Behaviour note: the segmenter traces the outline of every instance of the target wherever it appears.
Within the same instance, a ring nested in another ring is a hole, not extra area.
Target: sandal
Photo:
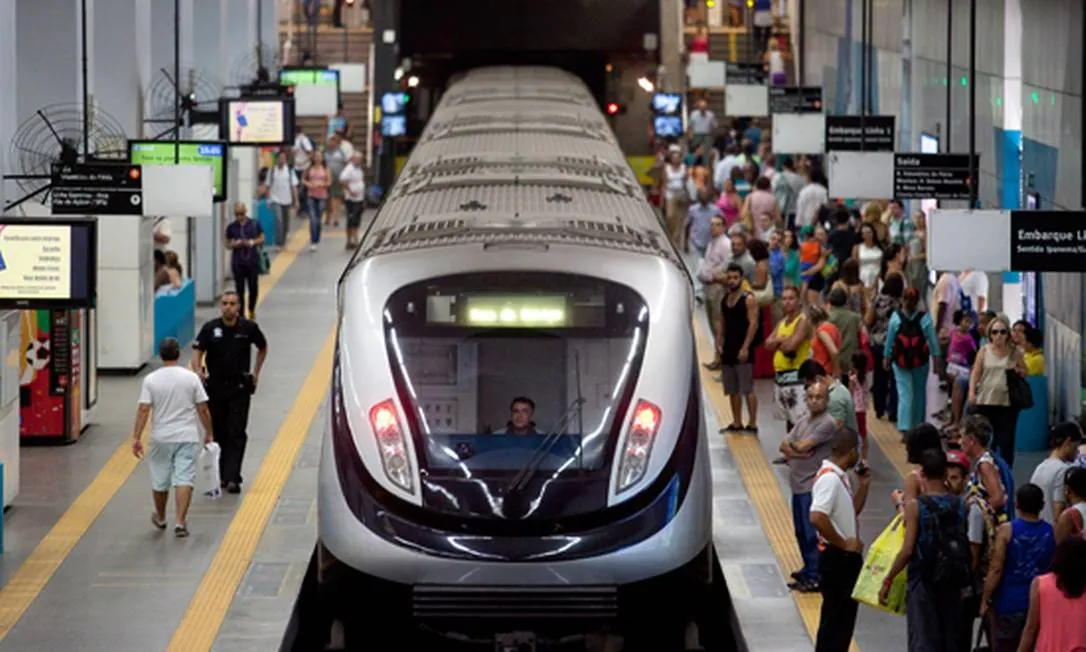
[[[189,532],[186,525],[182,524],[177,524],[174,529],[174,533],[177,538],[184,538],[189,536]]]
[[[165,530],[167,526],[167,523],[165,519],[159,519],[157,515],[153,512],[151,515],[151,522],[157,529],[161,530]]]
[[[749,424],[742,428],[743,431],[754,435],[757,435],[759,431],[756,424]]]
[[[719,434],[726,434],[734,432],[740,432],[744,430],[743,426],[740,424],[732,424],[718,430]]]

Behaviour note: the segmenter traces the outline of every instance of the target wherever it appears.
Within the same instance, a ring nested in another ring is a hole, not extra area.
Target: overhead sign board
[[[771,114],[821,113],[823,108],[822,89],[819,85],[811,87],[772,87],[768,88],[769,98],[769,108]]]
[[[51,209],[53,215],[142,215],[142,186],[143,182],[141,166],[127,163],[89,163],[85,164],[52,164]]]
[[[752,62],[726,62],[725,67],[725,84],[756,85],[765,85],[767,76],[763,64]]]
[[[968,154],[909,154],[899,153],[894,156],[894,197],[900,199],[925,199],[970,200],[970,158]],[[975,168],[979,170],[979,154],[975,158]]]
[[[825,116],[825,147],[827,152],[840,151],[892,152],[895,148],[895,116]]]
[[[1011,212],[1010,223],[1010,269],[1014,271],[1031,272],[1066,272],[1079,273],[1086,272],[1086,211],[1056,211],[1028,210]]]

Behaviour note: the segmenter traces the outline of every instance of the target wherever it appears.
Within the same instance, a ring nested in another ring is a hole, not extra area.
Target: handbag
[[[1026,379],[1013,369],[1008,369],[1005,373],[1010,405],[1012,407],[1019,410],[1026,410],[1031,409],[1034,405],[1034,401],[1032,391]]]
[[[879,602],[879,596],[883,583],[905,541],[905,529],[902,515],[897,515],[874,542],[868,551],[863,567],[854,587],[851,596],[855,601],[895,615],[903,615],[905,611],[905,602],[907,590],[907,571],[900,572],[893,580],[886,605]]]
[[[760,289],[753,289],[752,293],[759,307],[762,308],[772,305],[775,299],[774,289],[771,281],[767,281],[766,285]]]

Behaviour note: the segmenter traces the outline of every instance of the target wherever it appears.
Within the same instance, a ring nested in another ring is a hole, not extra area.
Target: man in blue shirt
[[[238,296],[239,306],[243,317],[246,303],[246,292],[248,289],[248,319],[255,319],[255,310],[258,298],[259,286],[258,282],[263,254],[264,233],[259,223],[249,217],[246,204],[239,201],[234,204],[235,220],[227,226],[225,234],[226,247],[231,251],[231,268]]]

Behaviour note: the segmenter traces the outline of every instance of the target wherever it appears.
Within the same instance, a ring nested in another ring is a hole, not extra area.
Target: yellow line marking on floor
[[[785,496],[757,438],[752,436],[727,434],[727,442],[741,479],[757,512],[764,531],[781,569],[800,569],[803,564],[794,536],[790,498]],[[700,364],[712,361],[715,357],[713,345],[707,329],[700,318],[694,321],[701,380],[720,424],[732,423],[730,407],[713,374]],[[790,592],[812,641],[816,638],[820,616],[821,600],[820,595]],[[860,652],[854,640],[849,652]]]
[[[78,496],[0,591],[0,642],[4,639],[42,592],[57,570],[114,496],[132,474],[140,461],[132,455],[130,438],[126,437],[85,490]],[[260,277],[260,294],[258,305],[271,292],[293,262],[308,238],[307,229],[302,229],[292,235],[285,250],[275,257],[267,275]],[[140,437],[147,439],[146,428]]]
[[[316,418],[331,381],[332,363],[335,334],[334,328],[327,338],[300,390],[297,399],[281,425],[253,483],[246,491],[236,515],[225,534],[213,559],[171,640],[168,650],[172,652],[203,652],[212,648],[238,587],[243,579],[282,490],[289,478],[311,425]]]
[[[869,437],[873,439],[897,471],[903,478],[911,472],[912,465],[908,463],[905,447],[901,440],[901,433],[897,429],[893,422],[875,418],[874,410],[869,405],[868,412],[868,429]]]

